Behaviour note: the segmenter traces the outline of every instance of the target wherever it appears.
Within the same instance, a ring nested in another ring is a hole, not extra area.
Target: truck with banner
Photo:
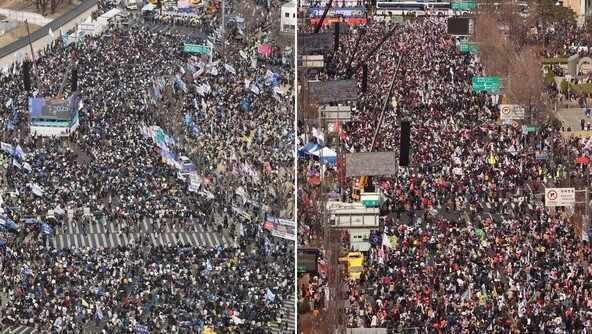
[[[265,222],[263,227],[267,230],[270,231],[272,236],[278,237],[290,240],[295,240],[296,234],[296,226],[295,222],[290,220],[284,219],[279,219],[272,215],[268,214]]]

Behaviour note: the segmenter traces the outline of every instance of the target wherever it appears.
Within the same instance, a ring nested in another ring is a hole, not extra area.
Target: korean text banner
[[[366,16],[366,9],[363,7],[344,7],[342,8],[330,8],[327,14],[326,18],[333,18],[339,16],[346,18],[358,18]],[[309,10],[309,14],[311,18],[321,18],[324,11],[326,9],[322,7],[311,7]]]

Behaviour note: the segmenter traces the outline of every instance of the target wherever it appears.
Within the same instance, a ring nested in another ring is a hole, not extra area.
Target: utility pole
[[[327,14],[331,7],[333,0],[329,0],[325,9],[320,19],[315,28],[314,34],[315,32],[315,34],[319,33]]]
[[[30,35],[29,25],[28,24],[28,20],[25,20],[25,22],[27,30],[27,34],[31,53],[31,58],[33,66],[35,73],[35,75],[39,92],[41,93],[42,91],[41,83],[39,77],[39,73],[36,65],[34,52]]]
[[[222,20],[221,25],[222,23],[221,30],[221,37],[222,47],[223,59],[225,59],[225,13],[225,6],[226,0],[222,0]]]
[[[401,54],[398,61],[397,66],[390,85],[389,88],[388,93],[385,99],[384,104],[379,117],[378,123],[375,130],[369,151],[369,152],[373,152],[375,142],[379,131],[381,126],[382,121],[391,96],[393,87],[398,74],[399,68],[403,55],[404,54]]]

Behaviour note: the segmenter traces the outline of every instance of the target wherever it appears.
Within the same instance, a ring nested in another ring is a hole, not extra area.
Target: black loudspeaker
[[[375,192],[376,190],[376,188],[374,184],[372,176],[368,176],[366,179],[366,183],[364,186],[364,192]]]
[[[334,51],[338,51],[339,47],[339,37],[340,27],[339,22],[333,22],[335,34],[334,32]]]
[[[366,93],[367,89],[367,70],[368,72],[367,64],[363,64],[362,67],[362,82],[361,89],[362,93]]]
[[[30,65],[29,61],[24,61],[23,64],[22,68],[23,72],[23,77],[24,87],[26,91],[30,91],[31,89],[30,67]]]
[[[71,90],[72,92],[76,92],[77,90],[77,78],[78,80],[77,70],[75,67],[73,70],[72,68],[71,81]]]
[[[409,164],[410,139],[410,120],[403,120],[401,124],[401,128],[400,149],[400,153],[399,166],[408,166]]]

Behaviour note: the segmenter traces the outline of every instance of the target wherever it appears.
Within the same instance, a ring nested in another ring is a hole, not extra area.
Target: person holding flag
[[[52,226],[51,228],[47,222],[42,222],[40,226],[41,233],[46,235],[53,234],[54,232]]]

